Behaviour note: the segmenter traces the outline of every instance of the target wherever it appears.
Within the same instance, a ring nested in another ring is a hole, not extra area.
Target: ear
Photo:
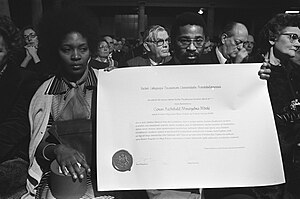
[[[225,44],[225,39],[229,36],[225,33],[222,33],[220,39],[222,44]]]
[[[145,42],[143,42],[143,45],[147,52],[150,52],[150,49],[147,43]]]

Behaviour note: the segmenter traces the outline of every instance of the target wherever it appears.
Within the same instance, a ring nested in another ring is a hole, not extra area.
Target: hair
[[[300,23],[299,16],[290,14],[282,13],[276,15],[265,24],[261,31],[259,35],[259,41],[260,49],[262,53],[266,53],[270,49],[271,45],[268,41],[275,41],[277,37],[281,34],[283,29],[287,27],[299,27]]]
[[[58,50],[62,41],[66,35],[72,32],[76,32],[80,33],[83,37],[87,39],[88,46],[92,56],[97,51],[98,41],[98,24],[96,20],[85,10],[81,8],[68,8],[54,12],[50,12],[45,15],[42,19],[39,25],[39,41],[41,45],[41,53],[43,61],[49,67],[50,71],[55,73],[59,70],[58,65],[60,58],[58,52]]]
[[[143,42],[152,41],[156,41],[157,39],[158,32],[164,31],[168,32],[163,26],[159,25],[151,25],[153,26],[149,26],[144,32],[143,37]]]
[[[19,59],[23,49],[22,41],[20,35],[19,30],[15,25],[11,19],[10,17],[4,15],[0,15],[0,34],[3,38],[8,52],[7,56],[8,60],[8,62],[10,62],[15,65],[19,64]]]
[[[189,12],[184,12],[176,17],[175,21],[172,26],[171,31],[171,40],[172,42],[175,41],[175,40],[178,35],[180,27],[182,27],[186,25],[197,25],[203,28],[204,35],[207,36],[207,27],[203,17],[199,13]]]

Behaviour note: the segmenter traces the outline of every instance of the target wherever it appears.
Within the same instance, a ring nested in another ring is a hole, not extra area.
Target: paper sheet
[[[267,90],[267,81],[259,79],[257,73],[261,64],[241,64],[223,65],[210,65],[142,67],[116,69],[110,72],[99,71],[98,81],[97,124],[97,172],[98,190],[165,189],[257,186],[270,185],[284,183],[284,175],[275,125],[271,106]]]

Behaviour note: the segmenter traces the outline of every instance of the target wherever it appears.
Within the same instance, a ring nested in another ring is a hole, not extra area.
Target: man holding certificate
[[[194,13],[185,13],[178,16],[171,32],[171,37],[174,48],[174,58],[167,64],[174,65],[187,65],[183,67],[177,66],[126,68],[107,73],[100,71],[98,89],[97,161],[98,185],[98,190],[147,189],[149,199],[181,199],[202,198],[205,193],[205,199],[249,199],[253,198],[249,189],[224,189],[218,190],[218,196],[209,193],[216,193],[217,189],[202,189],[200,188],[245,187],[284,183],[279,147],[271,109],[265,83],[257,78],[257,71],[260,64],[247,64],[242,69],[236,65],[208,65],[198,66],[205,42],[206,32],[206,26],[202,16]],[[257,115],[263,118],[258,120]]]

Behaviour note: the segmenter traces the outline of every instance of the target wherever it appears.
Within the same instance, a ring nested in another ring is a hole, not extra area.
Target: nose
[[[165,48],[169,47],[169,43],[165,41],[163,44],[164,49]]]
[[[187,48],[188,50],[195,51],[197,49],[192,40]]]
[[[82,59],[81,58],[81,56],[78,50],[76,49],[75,49],[72,54],[71,57],[72,60],[75,61]]]

